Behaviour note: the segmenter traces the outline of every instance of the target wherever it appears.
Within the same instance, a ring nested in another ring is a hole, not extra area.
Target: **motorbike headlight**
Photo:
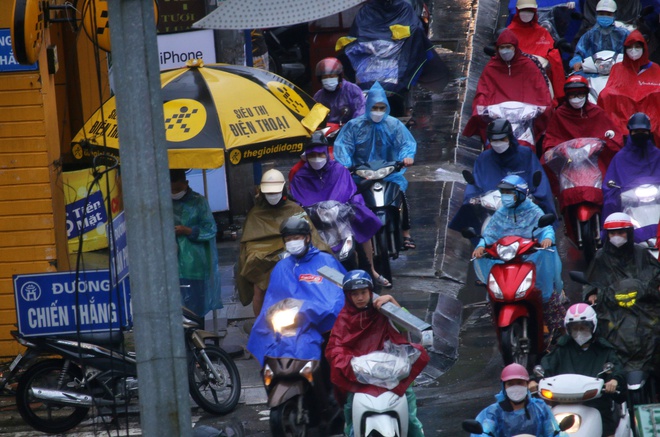
[[[272,381],[274,374],[272,370],[267,363],[264,367],[263,376],[263,378],[265,386],[269,386],[272,382]]]
[[[503,293],[500,288],[499,285],[496,280],[492,274],[489,274],[488,281],[488,289],[491,291],[495,298],[499,299],[503,299]]]
[[[580,162],[588,159],[589,151],[588,146],[581,148],[570,148],[572,147],[567,148],[567,152],[569,159],[575,162]]]
[[[296,315],[298,314],[300,308],[298,307],[283,309],[273,312],[271,319],[272,326],[274,331],[281,334],[285,336],[290,336],[295,335],[295,330],[289,328],[294,327]]]
[[[304,367],[299,371],[299,374],[305,378],[308,382],[313,383],[313,366],[311,361],[306,363]]]
[[[498,244],[497,249],[498,257],[502,260],[507,262],[514,258],[518,251],[519,246],[519,242],[517,241],[509,245],[504,245]]]
[[[342,261],[346,259],[349,255],[350,254],[354,244],[354,242],[352,237],[348,237],[345,241],[340,251],[339,256],[340,261]]]
[[[394,171],[394,166],[388,166],[380,169],[375,172],[376,179],[380,179],[384,178],[390,174]]]
[[[533,284],[533,271],[530,270],[518,288],[515,294],[515,298],[522,298],[530,288]]]
[[[581,426],[581,416],[577,414],[571,413],[560,413],[556,415],[555,414],[555,418],[559,424],[562,420],[569,416],[573,416],[574,421],[573,426],[563,432],[567,433],[565,434],[570,434],[577,433]]]
[[[375,172],[372,170],[357,170],[356,173],[359,176],[365,179],[369,180],[374,179]]]
[[[635,195],[639,200],[640,202],[645,203],[649,203],[654,201],[658,193],[658,189],[656,186],[652,185],[645,184],[640,186],[635,189]]]

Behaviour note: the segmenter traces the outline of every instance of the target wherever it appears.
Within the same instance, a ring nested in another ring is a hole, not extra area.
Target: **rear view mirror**
[[[476,434],[478,435],[483,434],[483,429],[481,423],[475,420],[471,419],[470,420],[466,420],[462,422],[462,426],[463,430],[472,434]]]
[[[471,239],[477,237],[478,237],[478,235],[474,229],[475,228],[470,227],[468,228],[466,228],[461,231],[462,236],[467,239]]]
[[[468,184],[472,185],[476,185],[476,181],[473,174],[468,170],[463,170],[462,173],[462,175],[464,179]]]
[[[556,217],[553,213],[549,213],[544,215],[539,218],[538,223],[538,228],[542,228],[551,225],[555,222],[556,218]]]
[[[533,185],[535,188],[539,186],[541,184],[542,178],[542,172],[539,170],[538,170],[533,173],[532,181]]]
[[[578,271],[570,271],[569,273],[569,277],[575,282],[585,285],[589,285],[589,283],[586,278],[584,272]]]

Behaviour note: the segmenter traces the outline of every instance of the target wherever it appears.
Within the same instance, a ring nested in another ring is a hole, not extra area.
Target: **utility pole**
[[[191,423],[185,349],[184,344],[173,214],[168,167],[153,1],[139,0],[108,0],[109,14],[121,156],[121,171],[127,230],[128,250],[131,258],[130,275],[137,360],[142,434],[146,436],[173,436],[190,437]]]

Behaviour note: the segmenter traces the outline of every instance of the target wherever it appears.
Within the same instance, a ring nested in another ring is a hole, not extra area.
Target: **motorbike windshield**
[[[632,217],[636,227],[643,227],[653,225],[657,225],[660,214],[660,184],[640,184],[622,192],[621,197],[621,205],[624,212]]]
[[[481,116],[488,122],[498,119],[506,119],[511,123],[514,135],[519,141],[524,141],[530,144],[534,144],[533,122],[535,118],[542,114],[546,108],[545,106],[540,106],[514,101],[508,101],[497,104],[484,106],[479,104],[477,107],[477,114]]]
[[[375,351],[368,354],[351,358],[351,365],[357,380],[361,383],[385,388],[389,390],[393,389],[404,379],[410,374],[412,366],[422,353],[420,351],[409,344],[405,344],[395,345],[388,340],[384,344],[383,351]]]
[[[347,203],[342,203],[332,200],[317,203],[307,208],[306,209],[313,223],[321,237],[328,246],[334,247],[340,244],[346,239],[352,235],[351,220],[354,214],[352,206]]]
[[[578,138],[560,144],[553,148],[546,151],[544,157],[547,167],[551,169],[559,181],[559,185],[560,191],[572,188],[585,187],[591,187],[600,189],[602,186],[603,177],[598,165],[598,159],[600,152],[604,149],[604,144],[602,140],[595,138]]]
[[[399,65],[404,41],[373,40],[354,43],[346,48],[346,53],[355,69],[357,83],[370,83],[378,81],[382,84],[398,84],[399,78]]]

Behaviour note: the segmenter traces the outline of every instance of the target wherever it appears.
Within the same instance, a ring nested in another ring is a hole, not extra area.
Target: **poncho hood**
[[[626,39],[624,43],[624,47],[627,48],[631,47],[635,43],[641,43],[643,46],[643,52],[640,58],[636,60],[632,60],[625,52],[624,54],[624,58],[622,62],[625,67],[629,68],[633,71],[638,72],[642,67],[646,66],[649,62],[648,47],[647,43],[645,39],[639,30],[634,30]]]
[[[373,106],[377,103],[384,103],[387,107],[385,111],[386,116],[389,116],[390,112],[390,107],[385,90],[382,87],[379,82],[375,82],[370,89],[367,96],[365,106],[365,112],[368,113],[371,111]]]

